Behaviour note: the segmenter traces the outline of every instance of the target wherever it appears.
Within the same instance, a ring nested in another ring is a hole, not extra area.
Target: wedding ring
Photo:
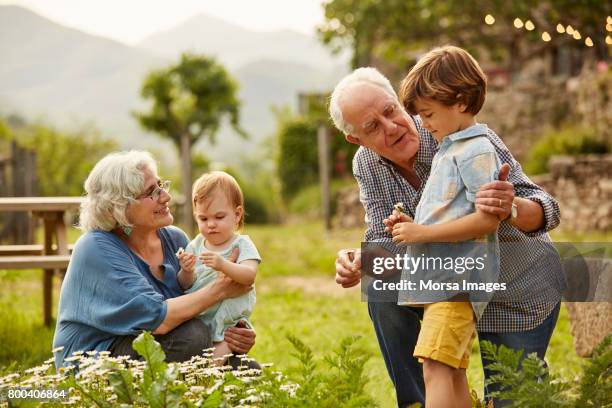
[[[499,207],[502,207],[502,199],[499,199]]]

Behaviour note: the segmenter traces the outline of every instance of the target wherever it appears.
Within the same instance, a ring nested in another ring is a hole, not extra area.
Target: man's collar
[[[488,131],[488,128],[486,124],[480,124],[476,124],[471,126],[467,128],[457,132],[455,132],[447,136],[450,141],[455,141],[459,140],[466,139],[482,135],[486,135]]]

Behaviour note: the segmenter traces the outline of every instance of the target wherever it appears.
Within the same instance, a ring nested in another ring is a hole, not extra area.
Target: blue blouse
[[[108,350],[117,336],[128,335],[136,335],[143,330],[151,331],[157,328],[166,317],[167,307],[165,300],[179,296],[184,293],[176,278],[180,267],[175,254],[179,247],[186,247],[189,241],[184,232],[176,227],[166,227],[157,231],[162,244],[164,277],[162,281],[153,276],[147,263],[129,249],[125,242],[113,233],[99,230],[91,231],[81,236],[75,245],[61,289],[56,330],[53,342],[53,348],[63,346],[62,350],[55,353],[55,363],[58,368],[64,364],[64,359],[76,351]]]

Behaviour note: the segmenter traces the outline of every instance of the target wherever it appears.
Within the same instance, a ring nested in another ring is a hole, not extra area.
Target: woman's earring
[[[132,230],[132,228],[128,226],[123,226],[122,228],[125,235],[128,236],[131,234]]]

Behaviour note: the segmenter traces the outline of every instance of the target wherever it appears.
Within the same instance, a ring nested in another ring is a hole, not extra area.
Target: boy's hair
[[[214,191],[218,190],[225,194],[230,204],[236,207],[240,206],[244,209],[237,226],[240,230],[244,225],[244,218],[245,214],[244,207],[244,197],[241,189],[235,178],[226,172],[218,171],[213,171],[202,175],[194,182],[192,190],[192,198],[194,213],[197,204],[206,202]]]
[[[432,50],[420,59],[403,80],[400,87],[400,99],[408,112],[413,115],[417,114],[414,101],[418,98],[430,99],[448,106],[462,103],[467,106],[466,111],[474,115],[478,114],[484,103],[486,94],[487,80],[485,75],[477,62],[467,51],[455,46],[445,46]]]

